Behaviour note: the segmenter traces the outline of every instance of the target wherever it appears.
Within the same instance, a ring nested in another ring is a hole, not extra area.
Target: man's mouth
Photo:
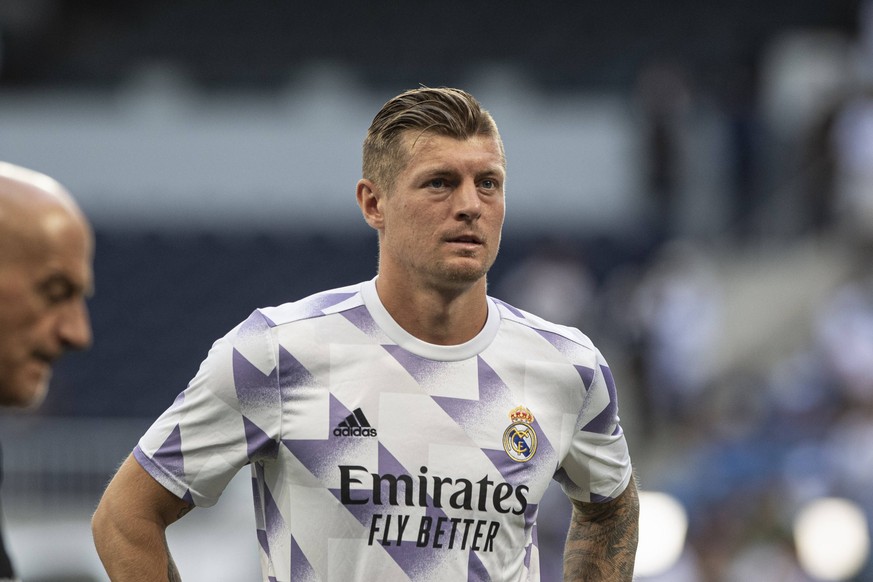
[[[447,242],[453,243],[470,244],[474,244],[479,245],[483,244],[482,239],[475,235],[469,234],[471,235],[462,235],[446,238]]]
[[[58,357],[44,352],[35,352],[32,357],[37,361],[49,366],[51,366]]]

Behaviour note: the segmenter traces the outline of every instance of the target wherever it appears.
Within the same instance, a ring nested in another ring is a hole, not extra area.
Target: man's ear
[[[356,197],[363,216],[367,223],[373,228],[377,230],[381,230],[383,225],[384,219],[382,211],[382,201],[384,194],[371,180],[365,178],[358,181],[356,189]]]

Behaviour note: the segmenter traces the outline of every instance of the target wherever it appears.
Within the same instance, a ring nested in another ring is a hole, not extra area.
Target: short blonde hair
[[[471,94],[459,89],[422,87],[404,92],[385,103],[372,121],[363,144],[362,165],[363,177],[388,190],[392,188],[397,175],[402,171],[409,159],[409,154],[401,137],[409,130],[446,136],[462,140],[478,135],[494,137],[498,143],[502,159],[505,165],[505,154],[497,127],[492,117]]]

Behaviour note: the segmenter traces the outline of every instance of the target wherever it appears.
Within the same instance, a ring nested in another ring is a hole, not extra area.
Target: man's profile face
[[[0,244],[0,405],[25,407],[38,405],[46,394],[53,362],[69,349],[83,349],[91,343],[91,330],[85,299],[92,287],[92,266],[93,240],[90,228],[82,218],[60,205],[49,205],[16,216],[12,227],[7,220]]]

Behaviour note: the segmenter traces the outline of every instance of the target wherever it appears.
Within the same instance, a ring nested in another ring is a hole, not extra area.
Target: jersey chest
[[[523,514],[528,504],[538,502],[558,464],[561,435],[566,413],[555,398],[550,402],[530,386],[554,385],[559,375],[554,365],[538,365],[522,359],[495,361],[482,357],[456,362],[427,361],[393,346],[335,346],[319,360],[286,365],[285,377],[297,380],[283,383],[283,442],[288,451],[326,486],[337,491],[343,502],[442,507],[459,510]]]

